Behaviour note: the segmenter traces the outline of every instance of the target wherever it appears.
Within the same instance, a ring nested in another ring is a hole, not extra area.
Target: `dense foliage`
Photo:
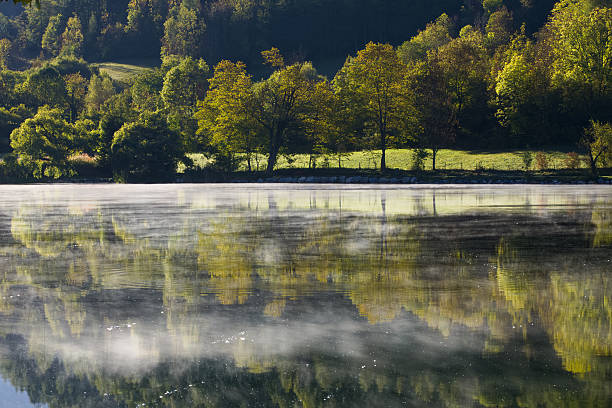
[[[115,133],[147,115],[162,118],[167,134],[164,150],[175,153],[170,162],[181,160],[186,152],[205,152],[221,170],[234,170],[243,159],[251,170],[251,158],[266,155],[268,172],[273,171],[279,156],[300,153],[316,156],[334,154],[339,157],[353,150],[377,151],[381,170],[386,168],[385,152],[389,147],[408,146],[431,150],[435,169],[437,150],[448,147],[479,148],[562,146],[590,153],[592,170],[609,165],[609,138],[597,136],[612,120],[612,10],[608,0],[562,0],[558,2],[466,1],[460,9],[455,2],[439,0],[430,3],[371,0],[364,2],[319,1],[203,0],[48,1],[25,7],[2,3],[0,22],[0,151],[10,152],[10,136],[13,131],[13,149],[25,166],[29,161],[17,139],[40,132],[20,129],[46,105],[45,115],[81,132],[78,149],[61,148],[62,158],[39,153],[36,177],[57,176],[71,172],[42,170],[42,163],[69,162],[74,155],[86,154],[107,174],[123,174],[126,165],[113,158]],[[112,78],[87,62],[126,57],[162,59],[160,64],[133,78]]]

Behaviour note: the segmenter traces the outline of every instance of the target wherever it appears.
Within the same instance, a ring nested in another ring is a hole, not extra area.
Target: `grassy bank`
[[[190,169],[179,168],[179,173],[174,180],[184,182],[315,182],[390,183],[394,182],[427,183],[561,183],[603,182],[608,183],[612,180],[612,168],[600,169],[598,177],[593,177],[581,156],[580,168],[567,168],[567,154],[559,151],[543,152],[548,163],[548,167],[544,169],[537,169],[535,157],[537,152],[530,152],[534,159],[529,170],[525,170],[523,155],[524,151],[484,152],[449,150],[441,150],[438,156],[438,170],[431,172],[431,159],[426,160],[424,170],[412,170],[412,151],[408,149],[393,149],[388,152],[388,170],[382,175],[379,169],[379,155],[366,152],[355,152],[342,158],[340,169],[336,157],[323,158],[319,156],[316,168],[308,168],[308,155],[296,155],[289,158],[282,156],[272,177],[264,172],[267,157],[259,155],[259,171],[255,160],[252,161],[253,171],[246,171],[246,163],[242,163],[238,171],[228,174],[206,166],[211,163],[203,154],[191,154],[196,166]],[[71,158],[77,174],[58,181],[111,181],[111,175],[100,170],[95,160],[88,156],[82,155]],[[0,156],[0,183],[39,182],[55,180],[34,180],[19,173],[3,171],[2,159]]]
[[[567,152],[555,151],[541,151],[548,164],[545,169],[538,168],[536,161],[536,156],[539,151],[514,150],[508,151],[480,151],[443,149],[439,151],[436,160],[436,169],[441,170],[509,171],[525,171],[524,154],[529,153],[533,160],[528,170],[560,170],[568,168],[567,157]],[[370,152],[354,152],[341,157],[339,164],[337,155],[321,156],[317,157],[317,168],[367,169],[376,170],[380,164],[380,150]],[[387,167],[391,169],[406,170],[412,170],[412,149],[389,149],[386,154]],[[288,169],[309,169],[309,156],[304,154],[297,154],[289,157],[281,156],[277,166],[277,170]],[[191,158],[198,167],[204,167],[210,162],[203,154],[192,154]],[[258,158],[260,171],[266,164],[267,157],[259,154]],[[424,170],[432,170],[432,158],[428,157],[424,163]],[[586,157],[581,154],[579,168],[587,169]],[[246,171],[246,161],[242,161],[239,170]],[[254,170],[257,170],[257,162],[253,160],[252,165]]]

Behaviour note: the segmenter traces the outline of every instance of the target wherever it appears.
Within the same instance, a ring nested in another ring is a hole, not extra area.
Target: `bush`
[[[545,154],[542,152],[537,152],[535,156],[536,164],[536,168],[539,170],[544,170],[549,168],[549,161]]]
[[[78,152],[80,145],[79,134],[72,124],[68,123],[63,117],[61,109],[51,109],[45,106],[40,108],[34,117],[26,120],[11,133],[11,146],[19,158],[20,165],[31,169],[31,174],[36,178],[57,178],[67,175],[74,175],[72,163],[67,159]]]
[[[564,161],[564,166],[569,169],[577,169],[581,167],[581,160],[579,154],[575,152],[568,152]]]
[[[425,159],[429,156],[428,152],[424,149],[418,148],[420,149],[414,149],[412,153],[412,169],[417,171],[421,171],[424,170],[425,164]]]
[[[0,161],[0,182],[13,183],[19,181],[26,181],[29,177],[29,170],[20,164],[16,156],[12,154],[6,154]]]
[[[581,144],[587,149],[588,163],[593,174],[597,174],[597,167],[606,167],[611,160],[612,162],[612,123],[606,123],[594,121],[591,121],[590,126],[585,129],[584,135],[581,140]]]
[[[144,112],[136,122],[125,124],[115,133],[111,147],[112,157],[111,157],[114,180],[123,182],[134,181],[148,182],[153,181],[169,181],[173,179],[176,173],[179,160],[189,166],[189,160],[185,155],[185,151],[179,134],[169,129],[165,116],[159,112],[152,113]]]
[[[533,160],[533,155],[530,151],[526,151],[520,154],[524,167],[525,170],[529,170],[531,167]]]

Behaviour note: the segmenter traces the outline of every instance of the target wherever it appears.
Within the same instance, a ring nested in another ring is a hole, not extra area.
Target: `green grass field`
[[[470,151],[445,149],[438,151],[436,168],[442,170],[526,170],[522,156],[525,150],[500,151],[496,152],[484,151]],[[341,158],[341,168],[374,169],[380,167],[380,150],[371,152],[357,152],[351,153]],[[412,169],[412,149],[389,149],[386,155],[387,167],[396,169],[407,170]],[[309,155],[298,154],[289,157],[281,156],[276,169],[295,168],[308,168]],[[547,169],[566,169],[567,153],[556,151],[541,151],[548,162]],[[339,168],[338,159],[335,155],[317,157],[317,168]],[[209,161],[203,154],[192,154],[191,157],[197,167],[204,167]],[[537,151],[530,151],[533,159],[529,171],[538,169],[536,158]],[[264,170],[267,158],[259,154],[259,169]],[[429,156],[425,161],[425,170],[432,170],[432,160]],[[585,156],[581,155],[580,168],[586,168]],[[246,162],[241,163],[240,170],[246,170]],[[251,166],[256,167],[255,160]]]
[[[106,62],[97,63],[91,64],[98,68],[102,73],[106,73],[114,80],[122,82],[127,82],[134,77],[139,75],[157,65],[157,61],[151,60],[140,60],[136,61]]]

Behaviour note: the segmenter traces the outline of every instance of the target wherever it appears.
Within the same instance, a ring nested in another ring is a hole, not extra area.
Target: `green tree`
[[[581,140],[581,144],[586,148],[590,167],[593,175],[597,175],[597,169],[598,165],[609,165],[612,161],[612,124],[608,123],[603,123],[595,121],[591,121],[590,126],[585,130],[584,135]]]
[[[377,140],[375,144],[381,151],[381,171],[386,170],[386,152],[389,142],[389,136],[399,136],[403,127],[409,107],[409,95],[405,86],[406,68],[391,45],[385,44],[377,44],[369,42],[365,49],[361,50],[354,59],[348,59],[334,79],[334,85],[338,94],[357,111],[353,113],[366,121],[370,131]]]
[[[94,150],[99,167],[104,171],[111,172],[112,168],[112,154],[111,147],[113,142],[114,134],[124,125],[135,121],[138,117],[138,113],[133,109],[130,97],[130,93],[124,92],[112,96],[102,104],[99,111],[100,119],[97,132],[97,140],[94,144]]]
[[[6,38],[2,38],[1,40],[0,38],[0,70],[6,70],[8,67],[8,62],[11,54],[12,44],[10,40]]]
[[[74,173],[69,158],[78,151],[77,148],[80,144],[76,137],[76,133],[74,127],[63,119],[61,110],[44,107],[40,108],[34,117],[26,120],[16,129],[11,134],[11,146],[19,158],[21,164],[31,169],[34,178],[41,178],[45,177],[58,178],[64,175],[70,175]]]
[[[209,71],[209,67],[203,60],[195,61],[192,58],[188,57],[183,59],[178,65],[170,69],[165,76],[161,93],[161,97],[165,108],[168,113],[170,123],[173,128],[182,135],[183,142],[188,150],[194,150],[198,147],[195,135],[197,128],[197,122],[194,118],[197,106],[197,101],[203,99],[208,85],[207,79]]]
[[[199,10],[195,7],[189,7],[188,2],[184,0],[180,5],[173,7],[169,14],[168,18],[164,24],[164,33],[161,52],[163,56],[173,55],[190,56],[197,58],[200,54],[202,40],[205,32],[205,25],[200,15]]]
[[[465,145],[475,143],[474,139],[486,130],[489,96],[488,91],[488,78],[490,69],[484,42],[484,36],[478,31],[465,27],[461,31],[461,36],[442,46],[438,50],[430,52],[427,60],[431,70],[438,70],[447,88],[446,92],[450,97],[455,122],[455,132],[457,141]]]
[[[98,76],[93,74],[89,82],[87,93],[85,97],[85,105],[88,113],[91,114],[98,112],[103,103],[108,99],[115,94],[115,90],[111,78],[106,75]]]
[[[81,22],[76,14],[69,18],[66,24],[66,28],[62,36],[62,41],[61,54],[64,55],[79,57],[82,53],[83,38]]]
[[[78,73],[74,73],[65,76],[65,80],[68,99],[68,103],[70,110],[70,117],[71,121],[75,120],[82,109],[84,105],[84,101],[87,91],[88,82],[83,76]]]
[[[197,61],[188,57],[181,60],[179,64],[173,67],[166,73],[161,94],[162,99],[166,108],[172,110],[179,110],[191,112],[199,99],[203,99],[208,85],[207,79],[209,72],[209,68],[205,61],[201,59]]]
[[[594,103],[602,97],[609,93],[612,85],[612,8],[598,8],[590,9],[588,2],[577,0],[563,0],[557,3],[553,11],[549,26],[553,34],[554,50],[556,56],[555,65],[555,77],[561,81],[570,81],[586,88],[586,97],[590,107],[594,107]]]
[[[58,107],[65,107],[67,100],[67,93],[65,80],[55,68],[48,66],[33,71],[28,75],[25,81],[20,88],[29,98],[28,104],[31,106],[41,106],[46,105]]]
[[[550,69],[544,60],[536,57],[536,46],[529,41],[525,42],[524,39],[518,38],[507,53],[506,62],[495,78],[495,90],[497,110],[496,115],[501,125],[508,129],[510,136],[509,145],[523,145],[527,143],[533,143],[533,134],[539,135],[539,142],[546,142],[555,127],[552,118],[555,111],[550,100]]]
[[[415,105],[417,121],[417,141],[420,147],[432,149],[432,170],[436,171],[436,160],[438,151],[442,148],[448,147],[454,143],[456,132],[456,112],[454,108],[452,96],[449,92],[443,71],[436,63],[431,61],[427,63],[421,62],[409,65],[410,69],[408,85],[413,90],[415,97]]]
[[[49,17],[49,22],[45,31],[42,37],[42,41],[41,45],[43,50],[51,56],[56,56],[59,54],[62,44],[62,25],[61,27],[63,16],[60,14]]]
[[[403,43],[397,50],[399,56],[405,63],[423,60],[427,57],[427,52],[434,50],[451,41],[450,31],[453,25],[448,15],[442,14],[435,22],[427,24],[426,28],[420,32],[410,40]]]
[[[131,94],[133,102],[136,108],[141,111],[155,111],[163,107],[163,103],[160,95],[164,82],[164,73],[162,69],[154,69],[137,76],[131,88]]]
[[[493,50],[500,46],[509,42],[513,33],[513,17],[506,7],[502,7],[502,8],[494,12],[490,15],[485,28],[487,39],[487,45]]]
[[[249,114],[248,107],[249,100],[252,96],[252,84],[251,77],[247,74],[245,65],[241,62],[235,63],[225,60],[215,66],[214,75],[210,80],[210,86],[205,98],[199,105],[199,109],[196,115],[199,125],[198,134],[207,138],[217,155],[223,159],[218,162],[228,163],[230,167],[235,167],[237,163],[236,154],[241,153],[246,153],[249,172],[251,168],[251,155],[257,148],[260,141],[261,128],[258,122]]]
[[[176,173],[178,162],[188,163],[180,136],[169,128],[166,118],[161,112],[143,112],[137,121],[123,125],[115,134],[111,145],[112,157],[112,166],[115,179],[121,181],[146,181],[171,180]]]
[[[354,133],[351,131],[350,120],[347,116],[348,112],[343,107],[339,97],[335,94],[332,86],[329,81],[325,80],[317,83],[313,95],[314,105],[310,115],[306,117],[305,129],[311,145],[310,152],[316,154],[335,154],[337,159],[338,167],[342,168],[342,158],[350,153],[355,144]],[[313,166],[312,159],[310,165]]]
[[[297,63],[277,70],[267,79],[253,85],[252,97],[248,99],[247,108],[250,116],[262,126],[267,134],[268,151],[268,162],[266,170],[269,174],[273,172],[281,148],[286,147],[288,142],[288,135],[292,132],[299,132],[303,127],[306,119],[312,110],[315,84],[323,79],[316,72],[311,63]]]
[[[8,152],[10,149],[10,135],[12,131],[20,125],[24,118],[22,117],[18,108],[11,108],[10,110],[0,106],[0,152]]]

